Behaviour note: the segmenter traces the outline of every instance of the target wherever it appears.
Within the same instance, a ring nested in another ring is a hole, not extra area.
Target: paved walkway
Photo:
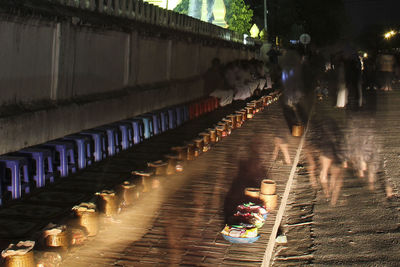
[[[313,117],[323,114],[323,118],[331,117],[345,134],[359,133],[353,140],[357,141],[365,135],[376,143],[378,148],[374,152],[378,159],[379,167],[373,190],[368,181],[368,176],[359,179],[354,165],[340,171],[343,178],[343,185],[336,205],[332,207],[323,194],[319,184],[317,191],[312,189],[309,182],[310,174],[305,167],[296,180],[282,228],[288,240],[288,244],[278,244],[275,248],[274,266],[399,266],[400,236],[399,212],[400,202],[396,196],[399,186],[400,143],[399,139],[400,113],[398,106],[400,95],[399,91],[378,93],[373,110],[354,112],[334,109],[329,101],[318,102]],[[393,188],[395,196],[389,201],[386,197],[386,185]],[[308,163],[303,154],[302,162],[306,168]],[[353,125],[358,125],[362,131],[354,129]],[[368,142],[362,145],[368,148]],[[355,119],[360,121],[352,124]]]
[[[257,115],[194,161],[186,162],[182,173],[161,177],[159,187],[141,195],[133,206],[125,209],[113,219],[102,219],[100,233],[79,247],[73,247],[64,256],[63,266],[166,266],[170,265],[191,266],[259,266],[268,262],[270,248],[272,253],[270,264],[276,266],[398,266],[400,246],[400,231],[398,213],[400,205],[398,198],[394,196],[390,201],[386,197],[386,185],[391,185],[396,196],[399,186],[400,148],[399,144],[400,112],[397,108],[400,92],[395,91],[378,95],[375,111],[362,116],[362,123],[371,117],[375,125],[372,132],[364,125],[367,137],[372,135],[379,146],[379,167],[377,177],[372,190],[367,178],[359,179],[351,164],[347,169],[340,168],[343,184],[336,204],[332,205],[323,194],[319,183],[315,189],[310,185],[309,164],[304,153],[314,141],[309,138],[299,158],[299,165],[286,166],[281,155],[275,162],[271,162],[273,147],[273,138],[278,135],[288,138],[292,163],[303,139],[290,136],[282,109],[276,102]],[[3,227],[0,233],[4,241],[9,241],[10,233],[15,237],[25,237],[50,220],[66,222],[71,205],[91,199],[94,192],[111,187],[130,177],[130,172],[143,166],[146,162],[156,160],[170,152],[171,146],[180,144],[184,140],[191,140],[200,132],[241,107],[243,103],[220,109],[178,129],[161,135],[90,168],[47,189],[35,193],[23,201],[1,209],[2,220],[4,225],[17,224],[20,229],[31,229],[25,232]],[[282,204],[279,211],[272,212],[260,232],[261,238],[253,244],[232,244],[223,239],[220,232],[224,226],[226,216],[232,215],[232,209],[243,200],[243,188],[257,186],[265,177],[277,181],[277,192],[281,200],[292,186],[286,205]],[[333,109],[329,101],[316,102],[311,118],[318,116],[333,118],[339,128],[347,135],[355,129],[347,126],[354,113]],[[287,236],[287,243],[275,244],[275,229],[279,236]],[[311,126],[306,136],[315,136],[319,131]],[[284,211],[283,221],[279,224],[280,213]]]
[[[65,261],[65,266],[163,266],[168,265],[197,266],[260,266],[264,255],[275,218],[274,212],[268,217],[267,222],[260,230],[261,239],[252,244],[232,244],[223,239],[220,232],[224,226],[225,215],[230,213],[234,203],[239,204],[243,198],[243,191],[245,187],[260,185],[261,180],[268,176],[276,181],[278,195],[282,195],[291,166],[284,165],[281,158],[272,167],[270,159],[273,149],[274,129],[289,132],[279,104],[274,104],[235,131],[221,142],[192,162],[188,162],[182,174],[165,177],[160,188],[144,196],[130,209],[123,212],[118,219],[120,222],[109,222],[94,240],[83,247],[73,251]],[[292,137],[291,142],[291,155],[295,154],[299,139]]]
[[[270,160],[274,146],[273,139],[276,134],[287,136],[290,142],[290,154],[294,157],[300,138],[291,137],[279,103],[274,103],[225,138],[195,160],[185,163],[184,172],[160,178],[160,187],[142,194],[133,206],[122,210],[120,214],[112,219],[102,218],[99,235],[88,239],[83,246],[72,247],[68,253],[63,253],[63,266],[147,266],[184,265],[221,266],[227,265],[244,266],[257,266],[261,265],[276,217],[275,211],[270,214],[265,225],[259,230],[261,237],[256,243],[246,245],[232,244],[223,239],[220,233],[224,226],[226,217],[231,215],[237,204],[244,203],[244,187],[259,187],[262,179],[269,178],[277,181],[277,194],[282,197],[291,167],[284,164],[282,154],[274,164]],[[246,103],[240,102],[233,105],[219,109],[196,120],[189,122],[177,129],[163,134],[88,168],[81,172],[35,192],[20,201],[10,203],[0,209],[1,238],[3,248],[12,241],[37,238],[41,229],[50,222],[70,224],[72,220],[70,215],[72,206],[81,202],[93,200],[93,194],[103,189],[109,189],[129,178],[132,170],[141,170],[147,162],[163,159],[163,155],[171,153],[171,147],[192,139],[227,115],[243,107]]]

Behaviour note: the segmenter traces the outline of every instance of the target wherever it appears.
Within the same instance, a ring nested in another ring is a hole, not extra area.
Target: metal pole
[[[264,28],[266,33],[267,31],[267,15],[268,11],[267,10],[267,0],[264,0]]]

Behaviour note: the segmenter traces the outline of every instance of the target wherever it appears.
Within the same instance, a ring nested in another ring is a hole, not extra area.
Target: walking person
[[[282,70],[281,77],[284,101],[286,105],[294,109],[300,101],[304,94],[303,89],[302,69],[301,58],[297,51],[293,49],[289,49],[286,51],[284,51],[280,65]]]
[[[309,134],[306,140],[305,152],[308,163],[308,169],[310,176],[310,182],[313,188],[316,188],[318,183],[316,177],[317,166],[319,165],[319,181],[324,195],[327,200],[329,200],[332,206],[336,206],[343,183],[342,167],[341,166],[345,160],[345,156],[343,146],[343,137],[337,123],[332,118],[316,116],[310,123],[309,130]]]
[[[348,93],[348,101],[347,106],[352,110],[357,110],[361,107],[362,103],[361,77],[361,63],[357,53],[355,49],[351,45],[347,45],[344,50],[344,61],[345,77],[346,85]]]
[[[391,91],[392,89],[392,84],[394,77],[395,65],[396,59],[395,61],[395,56],[392,54],[386,53],[382,53],[377,56],[377,81],[379,89],[383,91]]]
[[[346,84],[345,75],[345,71],[344,62],[342,57],[340,57],[339,60],[337,67],[337,96],[336,107],[339,108],[345,108],[348,102],[348,90]]]

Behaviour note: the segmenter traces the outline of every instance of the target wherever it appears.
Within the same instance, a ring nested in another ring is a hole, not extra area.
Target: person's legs
[[[286,143],[281,143],[280,146],[279,146],[283,154],[285,162],[288,165],[292,164],[291,163],[290,155],[288,149],[288,144]]]
[[[334,165],[331,166],[330,174],[331,173],[330,189],[331,193],[331,200],[330,204],[333,206],[335,206],[337,202],[343,183],[343,178],[341,174],[341,170],[340,167],[334,164]]]
[[[375,164],[368,164],[368,186],[369,190],[373,191],[375,188],[375,181],[376,169],[374,165]],[[365,169],[367,169],[367,166],[365,162]]]
[[[213,9],[215,0],[207,0],[207,22],[212,23],[212,22],[214,18],[213,13]]]
[[[321,169],[320,176],[320,180],[324,193],[327,198],[330,196],[330,193],[328,185],[328,172],[332,163],[332,159],[329,158],[325,156],[321,155],[319,159],[320,159]]]
[[[316,189],[318,186],[315,175],[316,165],[313,154],[311,153],[313,152],[308,149],[306,149],[305,153],[307,162],[308,162],[307,168],[309,173],[309,178],[312,188]]]
[[[393,196],[393,189],[388,180],[387,182],[386,180],[385,185],[385,189],[386,197],[388,198],[392,198]]]
[[[359,176],[360,178],[364,178],[364,173],[367,169],[367,163],[363,160],[365,159],[360,158],[359,169]]]
[[[290,165],[291,163],[290,155],[288,149],[288,145],[286,141],[283,138],[279,137],[275,137],[274,140],[274,149],[272,155],[272,161],[275,161],[277,158],[279,153],[279,149],[282,153],[286,164]]]
[[[278,137],[275,137],[274,140],[274,150],[272,154],[272,161],[275,161],[277,158],[279,152],[280,146],[281,142],[282,144],[282,139]]]

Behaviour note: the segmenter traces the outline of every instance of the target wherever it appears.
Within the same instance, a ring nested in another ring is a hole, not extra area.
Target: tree
[[[251,10],[249,6],[245,4],[243,0],[224,0],[225,5],[226,9],[226,14],[225,19],[228,25],[228,29],[244,34],[244,33],[249,34],[249,31],[252,25],[253,10]],[[189,6],[189,0],[182,0],[180,4],[177,5],[174,9],[174,11],[183,14],[187,15]]]
[[[173,11],[186,15],[188,15],[189,4],[189,0],[182,0],[173,10]]]
[[[262,0],[244,0],[245,4],[249,5],[250,9],[253,10],[252,24],[256,24],[259,28],[261,32],[262,29],[264,29],[264,1]],[[268,2],[270,0],[266,1]]]
[[[228,28],[239,33],[245,34],[249,34],[249,31],[252,25],[253,10],[251,10],[249,6],[245,4],[243,0],[225,0],[226,11],[226,15],[225,17],[226,21],[229,26]]]

